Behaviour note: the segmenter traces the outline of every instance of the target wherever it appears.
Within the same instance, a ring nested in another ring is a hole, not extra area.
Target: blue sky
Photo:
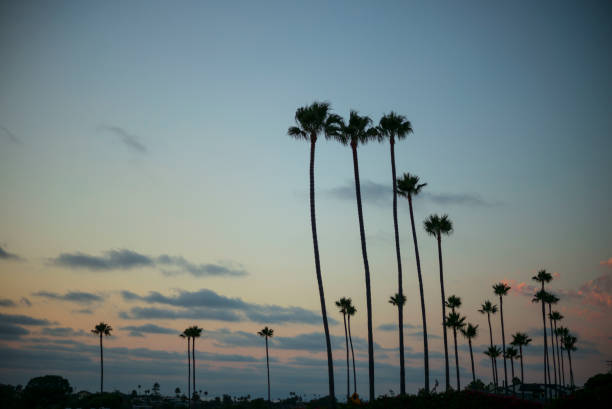
[[[268,318],[278,334],[295,337],[321,330],[310,318],[319,314],[308,217],[308,145],[285,136],[297,107],[325,99],[343,117],[353,108],[377,120],[391,109],[408,117],[415,133],[396,147],[398,172],[413,171],[430,184],[415,208],[418,223],[431,213],[450,213],[456,232],[445,241],[447,293],[462,295],[469,320],[486,325],[475,309],[491,294],[490,285],[502,279],[520,285],[542,267],[559,274],[553,285],[568,301],[559,306],[591,352],[576,369],[581,380],[604,367],[612,333],[598,321],[610,308],[612,255],[610,167],[612,108],[611,6],[604,1],[430,2],[181,2],[135,1],[26,3],[11,1],[0,4],[0,190],[0,247],[1,313],[47,320],[47,334],[79,334],[103,319],[116,326],[115,347],[181,352],[183,347],[172,333],[129,335],[129,327],[153,324],[177,331],[195,320],[207,329],[255,332]],[[351,296],[361,312],[365,304],[350,151],[334,142],[320,141],[317,153],[317,216],[328,308],[341,296]],[[385,301],[395,290],[388,145],[371,144],[359,150],[368,248],[372,266],[375,326],[394,323],[393,308]],[[168,308],[145,297],[152,292],[171,298],[189,291],[203,304],[203,294],[242,300],[238,321],[223,321],[217,307],[177,321],[126,319],[134,308]],[[400,228],[410,324],[420,324],[407,205],[400,203]],[[439,297],[435,243],[420,231],[430,325],[437,324]],[[14,336],[0,343],[3,348],[23,348],[15,340],[36,342],[45,330],[6,320]],[[75,373],[51,366],[21,370],[0,366],[0,382],[21,383],[46,369],[59,371],[74,380]],[[535,308],[519,290],[508,302],[508,325],[518,329],[526,312]],[[250,383],[238,371],[211,356],[210,371],[222,371],[220,385]],[[304,373],[304,393],[323,393],[322,373],[310,367]],[[388,366],[389,378],[380,378],[380,392],[396,387],[393,349],[379,363]],[[298,353],[280,354],[278,363],[300,383],[292,361]],[[381,348],[395,348],[395,331],[378,331]],[[412,364],[411,391],[421,383],[418,358]],[[201,351],[216,354],[223,347],[211,336]],[[94,356],[91,370],[81,388],[96,387]],[[365,314],[355,321],[357,336],[365,337]],[[162,389],[178,382],[169,374],[159,373]],[[260,359],[262,350],[237,349],[236,353]],[[109,380],[110,386],[131,391],[131,382]],[[263,394],[265,386],[256,382],[244,390]],[[420,340],[416,336],[407,348],[419,352]],[[290,314],[304,318],[300,322],[286,322]],[[83,346],[96,342],[81,334]],[[288,383],[279,393],[297,390]],[[321,359],[315,349],[305,357]],[[116,253],[129,263],[112,261]],[[261,321],[240,321],[256,315]],[[127,290],[141,298],[124,297]],[[525,324],[537,329],[537,319]],[[342,337],[340,324],[332,332]]]

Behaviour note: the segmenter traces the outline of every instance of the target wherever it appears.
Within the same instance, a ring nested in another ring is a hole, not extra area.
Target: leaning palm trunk
[[[368,332],[368,350],[369,372],[369,383],[370,401],[375,400],[374,383],[374,360],[373,343],[372,318],[371,292],[370,283],[370,273],[367,253],[365,232],[363,218],[358,164],[357,147],[356,143],[352,142],[351,145],[353,157],[355,183],[356,189],[356,194],[361,243],[362,255],[364,264],[366,288],[367,320]]]
[[[513,395],[514,394],[515,394],[514,375],[514,365],[513,363],[514,359],[512,358],[510,358],[511,366],[512,384]]]
[[[346,355],[346,361],[347,369],[346,373],[347,375],[347,400],[350,396],[350,377],[349,372],[350,368],[349,361],[349,350],[348,339],[347,322],[346,313],[343,313],[343,317],[345,333]]]
[[[454,343],[454,347],[456,366],[456,373],[457,387],[457,391],[461,391],[460,384],[460,377],[458,361],[458,356],[457,339],[457,335],[456,328],[453,328]]]
[[[555,352],[554,332],[553,329],[553,322],[552,318],[550,318],[552,313],[551,304],[548,304],[549,308],[549,317],[551,340],[552,359],[553,363],[554,381],[555,391],[556,393],[557,379],[557,366]]]
[[[568,359],[570,370],[570,380],[571,388],[573,389],[575,388],[573,371],[572,366],[571,355],[571,351],[568,349],[566,349],[568,354]]]
[[[441,237],[439,234],[437,238],[438,244],[439,265],[440,273],[441,294],[442,298],[442,312],[443,318],[442,322],[443,330],[444,350],[445,354],[445,389],[447,392],[450,388],[449,369],[447,337],[446,322],[446,311],[444,286],[443,277],[443,265],[442,258],[441,241]]]
[[[491,357],[491,363],[493,374],[493,382],[496,387],[497,385],[497,380],[495,368],[494,359],[495,358]],[[492,334],[492,329],[490,317],[490,313],[488,312],[487,311],[488,327],[489,325],[490,335],[490,346],[493,347]]]
[[[327,352],[328,370],[329,395],[332,407],[335,407],[334,376],[333,371],[333,365],[332,352],[329,331],[324,294],[320,263],[318,244],[316,225],[315,204],[314,164],[315,162],[315,151],[316,135],[311,135],[310,171],[310,202],[311,224],[316,272],[320,298],[321,309],[325,335]]]
[[[519,345],[520,356],[521,374],[521,387],[522,397],[524,400],[524,392],[523,388],[524,382],[523,360],[522,345]]]
[[[469,348],[470,352],[471,366],[473,378],[473,382],[475,382],[476,378],[475,377],[475,371],[473,355],[471,339],[472,338],[468,338]]]
[[[421,272],[420,260],[417,239],[414,219],[412,201],[411,196],[408,197],[412,232],[415,250],[415,254],[420,294],[423,333],[424,355],[425,385],[425,392],[429,393],[429,367],[428,342],[425,303],[424,299],[423,282]]]
[[[101,395],[103,392],[103,340],[102,342],[103,333],[100,333],[100,351],[101,375],[101,383],[100,389]]]
[[[560,346],[561,368],[562,382],[562,383],[565,388],[566,385],[565,374],[564,365],[563,348],[564,347]]]
[[[354,393],[357,393],[356,388],[356,373],[355,362],[355,358],[352,340],[350,322],[350,316],[349,314],[348,321],[349,340],[350,344],[352,357],[353,371],[354,391]]]
[[[505,335],[504,331],[503,310],[503,298],[500,294],[500,316],[501,320],[502,338],[502,346],[504,370],[504,393],[506,393],[508,386],[507,371],[506,360]]]

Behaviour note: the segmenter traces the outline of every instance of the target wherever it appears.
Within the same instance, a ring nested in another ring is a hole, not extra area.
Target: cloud
[[[235,266],[228,265],[207,263],[203,264],[196,264],[191,262],[180,256],[161,255],[156,257],[146,255],[127,249],[121,249],[117,250],[111,250],[104,252],[102,256],[96,256],[85,254],[80,252],[72,253],[63,253],[51,260],[51,264],[74,269],[84,269],[94,271],[128,270],[134,268],[151,267],[160,269],[164,274],[171,275],[183,273],[188,273],[196,277],[211,276],[244,276],[248,274],[241,265]]]
[[[0,246],[0,260],[16,260],[14,261],[23,260],[18,255],[11,253],[10,253],[5,250]]]
[[[69,327],[46,327],[41,330],[42,335],[50,336],[55,337],[65,337],[84,336],[89,335],[85,331],[81,329],[77,330]]]
[[[32,304],[28,298],[24,297],[23,296],[20,300],[20,304],[21,303],[27,307],[33,306],[32,305]]]
[[[127,326],[119,328],[122,330],[130,331],[130,336],[135,336],[142,337],[145,333],[152,334],[175,334],[175,335],[180,333],[180,331],[171,328],[163,327],[153,324],[144,324],[137,326]]]
[[[15,307],[16,305],[17,304],[13,301],[9,299],[0,299],[0,307]]]
[[[23,325],[38,326],[44,326],[52,324],[51,322],[45,319],[41,319],[23,315],[0,314],[0,324],[4,323],[13,324]]]
[[[66,301],[82,304],[90,304],[94,302],[102,301],[104,297],[92,293],[75,291],[68,292],[64,295],[51,292],[43,291],[39,291],[31,295],[50,299]]]
[[[4,126],[0,126],[0,134],[6,135],[5,136],[5,138],[10,142],[19,145],[23,145],[22,141],[9,130],[5,127]]]
[[[612,266],[612,257],[607,260],[602,261],[601,260],[600,265],[608,266]]]
[[[232,298],[221,295],[209,289],[201,289],[193,292],[181,290],[176,294],[169,296],[153,291],[146,295],[140,295],[126,290],[121,292],[123,299],[127,301],[166,305],[179,308],[173,309],[154,307],[135,307],[127,311],[120,312],[120,316],[125,319],[177,319],[181,318],[198,319],[205,319],[235,322],[248,320],[255,322],[278,324],[290,322],[308,324],[321,324],[321,317],[318,313],[298,307],[292,306],[286,307],[275,305],[266,305],[250,303],[238,298]],[[330,317],[329,322],[333,325],[339,322]]]
[[[140,138],[137,136],[129,133],[124,129],[118,126],[103,125],[98,128],[101,130],[110,133],[120,138],[123,143],[129,148],[134,151],[140,154],[145,154],[148,150],[146,146],[139,141]]]
[[[424,200],[441,205],[460,205],[478,207],[491,207],[500,205],[500,202],[494,202],[483,199],[480,195],[473,193],[437,193],[423,192],[414,198],[417,200]],[[363,201],[378,205],[385,205],[391,202],[392,194],[392,190],[391,186],[371,181],[366,179],[362,181],[360,186]],[[324,193],[335,198],[345,200],[355,200],[355,190],[353,181],[348,181],[343,185],[328,189]]]
[[[80,309],[71,311],[74,313],[85,314],[93,314],[93,311],[90,309],[86,308],[84,309]]]
[[[21,337],[30,333],[30,331],[20,326],[7,323],[0,321],[0,340],[13,340],[20,339]]]
[[[384,331],[396,331],[398,328],[398,324],[394,323],[388,323],[386,324],[382,324],[377,327],[379,330]],[[404,329],[412,329],[416,328],[416,326],[408,323],[404,323]]]

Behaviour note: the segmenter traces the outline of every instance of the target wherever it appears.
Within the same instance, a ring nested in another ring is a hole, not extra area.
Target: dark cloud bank
[[[19,256],[15,254],[9,252],[0,246],[0,260],[11,260],[18,261],[23,259]]]

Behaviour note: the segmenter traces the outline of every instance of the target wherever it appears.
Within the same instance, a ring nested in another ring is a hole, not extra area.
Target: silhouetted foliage
[[[72,389],[68,380],[60,376],[54,375],[44,375],[46,376],[32,378],[23,390],[22,399],[23,407],[33,408],[62,408],[65,404],[70,396]]]

